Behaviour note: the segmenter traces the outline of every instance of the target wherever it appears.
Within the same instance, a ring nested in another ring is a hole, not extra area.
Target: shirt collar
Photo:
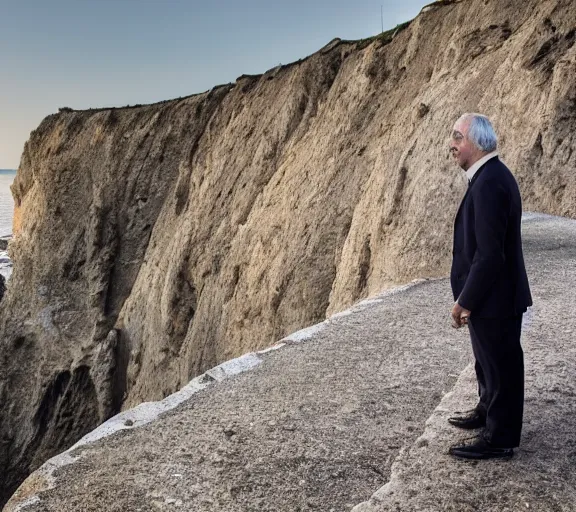
[[[467,177],[470,182],[474,176],[479,169],[489,160],[497,156],[499,152],[495,151],[490,153],[489,153],[473,164],[466,172]]]

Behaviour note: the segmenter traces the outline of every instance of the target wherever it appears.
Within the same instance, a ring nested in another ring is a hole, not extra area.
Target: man
[[[479,114],[464,114],[454,126],[449,149],[458,164],[467,174],[469,186],[455,218],[451,285],[456,302],[451,313],[453,327],[458,328],[468,324],[473,349],[480,401],[474,409],[449,418],[451,424],[464,429],[484,428],[483,433],[472,443],[451,447],[449,453],[459,458],[476,459],[503,458],[513,456],[513,448],[519,446],[522,423],[524,392],[524,376],[523,353],[520,343],[522,316],[532,301],[522,253],[521,234],[522,205],[517,183],[510,171],[498,158],[496,134],[488,118]]]

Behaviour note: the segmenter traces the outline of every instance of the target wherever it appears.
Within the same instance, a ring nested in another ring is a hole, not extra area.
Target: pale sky
[[[215,85],[232,82],[240,75],[262,73],[276,65],[289,63],[315,52],[334,38],[359,39],[380,33],[382,5],[385,30],[415,17],[430,0],[331,0],[295,0],[280,2],[272,0],[223,0],[216,2],[189,0],[0,0],[0,168],[18,168],[24,143],[43,118],[65,105],[76,109],[150,103],[209,90]]]

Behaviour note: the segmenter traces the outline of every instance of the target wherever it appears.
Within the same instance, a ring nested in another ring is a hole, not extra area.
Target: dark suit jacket
[[[510,171],[496,156],[484,164],[475,174],[463,199],[454,222],[453,259],[451,273],[451,284],[455,300],[475,317],[509,317],[524,312],[532,302],[523,256],[521,238],[522,203],[517,183]]]

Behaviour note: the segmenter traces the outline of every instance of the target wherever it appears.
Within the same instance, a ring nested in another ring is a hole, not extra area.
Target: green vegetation
[[[422,9],[425,9],[426,7],[437,6],[442,6],[449,5],[461,2],[463,0],[435,0],[435,1],[429,4],[425,5]]]
[[[372,43],[376,41],[380,41],[383,46],[390,43],[396,35],[402,31],[410,25],[411,21],[410,21],[396,25],[394,28],[393,28],[371,37],[363,39],[357,41],[358,45],[357,48],[362,49]]]

